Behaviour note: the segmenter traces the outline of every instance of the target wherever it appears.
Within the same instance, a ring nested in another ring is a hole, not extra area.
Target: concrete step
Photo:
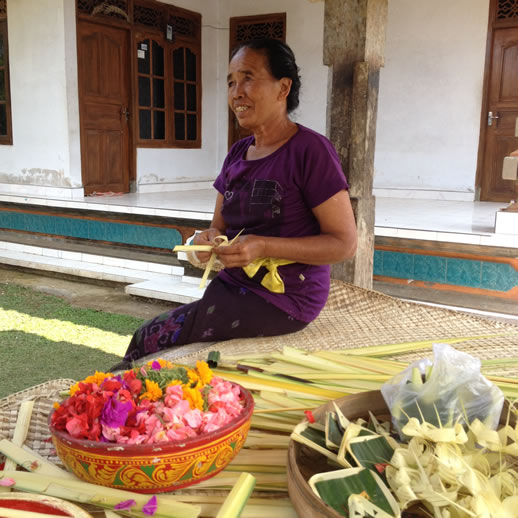
[[[4,241],[0,241],[0,262],[6,265],[39,271],[44,271],[82,278],[108,281],[125,284],[125,290],[128,294],[180,303],[187,303],[201,298],[203,291],[198,288],[199,278],[189,276],[185,274],[183,267],[151,262],[132,260],[110,256],[106,256],[48,248]]]
[[[186,276],[182,276],[180,281],[173,277],[158,280],[154,279],[132,284],[125,287],[125,292],[131,295],[185,304],[198,300],[204,294],[204,289],[199,288],[200,279]]]

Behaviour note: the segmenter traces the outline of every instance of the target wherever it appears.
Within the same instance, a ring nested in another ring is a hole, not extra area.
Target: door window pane
[[[196,115],[192,114],[188,114],[187,117],[187,139],[192,141],[196,140],[197,136],[197,119]]]
[[[4,70],[0,70],[0,99],[1,101],[5,101],[6,100],[5,89],[5,72]]]
[[[173,51],[173,63],[174,79],[184,79],[184,48],[180,48]]]
[[[154,139],[165,139],[165,113],[162,111],[155,111],[153,115],[154,129]]]
[[[164,79],[159,79],[153,78],[153,106],[156,108],[165,108]]]
[[[151,106],[150,77],[139,76],[138,81],[138,90],[139,106]]]
[[[185,109],[185,96],[184,83],[176,82],[174,84],[174,106],[175,110],[181,110]]]
[[[187,80],[192,81],[196,81],[196,56],[188,47],[186,50],[186,76]]]
[[[139,127],[140,131],[139,133],[141,139],[151,139],[151,110],[139,110]]]
[[[174,118],[175,138],[178,140],[185,140],[185,117],[183,113],[175,113]]]
[[[190,84],[186,84],[187,90],[187,110],[194,111],[196,111],[197,107],[196,90],[196,85]]]
[[[7,116],[6,105],[4,104],[0,104],[0,135],[7,135]]]
[[[160,76],[164,76],[164,49],[160,45],[153,41],[153,75]]]
[[[137,51],[138,73],[143,74],[150,74],[150,61],[149,57],[150,53],[150,49],[149,46],[151,40],[147,39],[137,43]]]

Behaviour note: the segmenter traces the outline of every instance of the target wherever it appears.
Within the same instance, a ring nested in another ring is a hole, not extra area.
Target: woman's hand
[[[225,233],[217,228],[212,227],[208,229],[197,234],[196,234],[192,242],[193,245],[204,245],[215,246],[218,244],[213,241],[216,237],[224,234]],[[210,258],[212,252],[195,252],[197,259],[202,263],[207,262]]]
[[[230,268],[235,267],[242,267],[246,266],[258,258],[265,257],[265,240],[263,236],[251,235],[243,235],[238,237],[233,244],[225,246],[217,246],[214,250],[222,264],[226,267]]]

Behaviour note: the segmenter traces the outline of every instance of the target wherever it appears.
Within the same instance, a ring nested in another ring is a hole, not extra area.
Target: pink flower
[[[183,440],[193,437],[197,436],[196,432],[187,426],[182,427],[174,428],[169,429],[166,433],[167,439],[172,441]]]
[[[162,367],[158,361],[154,360],[152,363],[151,368],[154,370],[161,370]]]
[[[164,405],[172,407],[173,406],[183,399],[183,391],[181,385],[170,385],[172,386],[167,386],[165,390],[166,394],[164,401]]]
[[[185,413],[183,417],[186,424],[192,429],[197,430],[201,426],[203,418],[202,412],[198,409],[195,409]]]

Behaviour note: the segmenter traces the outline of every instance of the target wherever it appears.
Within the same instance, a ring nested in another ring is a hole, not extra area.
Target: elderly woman
[[[228,102],[240,125],[252,132],[251,136],[238,141],[229,151],[214,185],[218,192],[211,228],[195,236],[194,244],[212,245],[214,252],[225,267],[208,286],[201,300],[165,313],[146,323],[135,333],[124,358],[127,363],[163,349],[200,341],[218,341],[236,338],[280,335],[300,330],[317,317],[327,299],[330,280],[330,264],[353,257],[357,244],[356,229],[345,178],[336,151],[325,137],[291,120],[288,114],[299,105],[300,78],[293,53],[288,46],[276,40],[265,39],[244,43],[233,52],[228,70]],[[226,234],[229,241],[238,236],[230,246],[221,246],[215,237]],[[211,253],[198,251],[199,261],[207,261]],[[278,274],[276,283],[271,280]]]

